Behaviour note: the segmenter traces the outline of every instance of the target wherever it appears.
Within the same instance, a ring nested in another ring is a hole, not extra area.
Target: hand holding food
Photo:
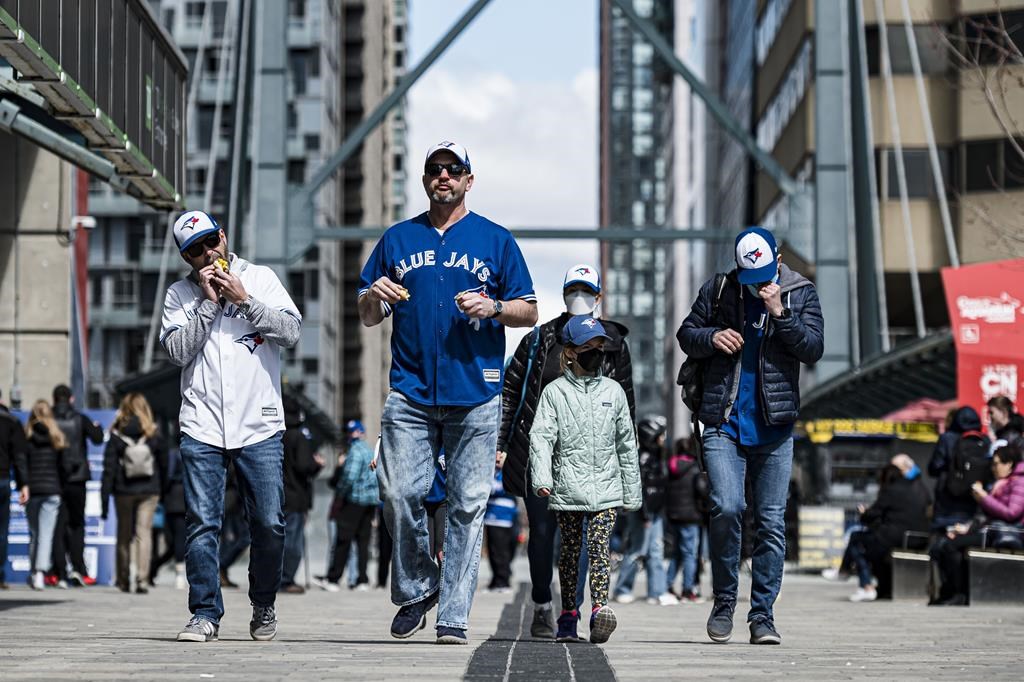
[[[407,289],[401,285],[393,281],[387,277],[381,277],[371,285],[366,295],[389,304],[393,304],[399,301],[410,299],[410,295]]]
[[[223,258],[218,258],[214,261],[214,265],[219,268],[223,272],[229,272],[229,264],[227,260]]]

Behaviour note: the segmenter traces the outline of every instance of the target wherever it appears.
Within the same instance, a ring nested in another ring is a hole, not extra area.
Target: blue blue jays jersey
[[[375,280],[386,276],[408,289],[411,299],[384,306],[385,314],[393,316],[391,386],[413,402],[430,406],[476,406],[488,401],[502,390],[505,341],[505,327],[495,319],[472,320],[456,306],[455,297],[464,291],[478,292],[492,299],[536,301],[532,280],[519,247],[508,230],[471,211],[442,234],[433,228],[426,213],[390,227],[378,242],[362,271],[359,297],[363,296]]]

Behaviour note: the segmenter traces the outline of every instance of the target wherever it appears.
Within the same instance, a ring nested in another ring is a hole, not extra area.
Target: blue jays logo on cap
[[[220,227],[212,216],[202,211],[188,211],[178,217],[173,227],[173,236],[180,251],[184,251],[195,242],[214,232],[218,231]]]
[[[570,267],[566,272],[563,282],[563,290],[573,284],[582,283],[592,290],[595,294],[600,293],[601,287],[600,274],[596,267],[583,263],[579,263]]]
[[[577,346],[583,345],[594,338],[601,338],[610,339],[601,323],[596,319],[589,315],[577,315],[570,318],[563,329],[562,335],[564,343],[568,345]]]
[[[738,273],[738,279],[741,284],[757,284],[770,281],[776,276],[778,268],[778,250],[774,236],[770,231],[760,227],[752,227],[742,232],[737,236],[735,244],[735,257]]]
[[[244,346],[249,350],[251,354],[255,353],[259,346],[261,346],[265,341],[261,334],[258,331],[244,335],[234,341]]]

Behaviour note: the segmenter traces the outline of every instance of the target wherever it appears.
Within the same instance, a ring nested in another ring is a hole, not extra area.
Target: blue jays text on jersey
[[[402,284],[410,292],[411,300],[383,306],[385,314],[393,316],[391,387],[416,403],[427,405],[473,406],[486,402],[500,392],[504,354],[504,327],[496,319],[472,320],[459,309],[454,297],[469,290],[495,300],[536,300],[532,280],[520,249],[509,231],[471,211],[442,234],[433,228],[426,213],[391,227],[376,245],[362,272],[359,296],[363,296],[375,281],[384,276]]]

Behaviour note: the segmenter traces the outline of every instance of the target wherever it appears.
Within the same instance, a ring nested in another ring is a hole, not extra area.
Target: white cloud
[[[467,146],[476,180],[467,200],[470,209],[508,227],[592,227],[597,225],[598,141],[597,128],[598,73],[593,67],[582,70],[568,83],[514,81],[497,71],[456,74],[435,66],[410,92],[407,114],[409,125],[409,168],[413,172],[408,184],[409,214],[426,209],[426,200],[416,172],[427,149],[440,140],[451,139]],[[598,265],[596,240],[521,240],[520,245],[529,266],[539,298],[540,321],[550,319],[564,310],[561,294],[562,277],[569,266],[582,261]],[[509,330],[507,352],[511,353],[526,330]]]

